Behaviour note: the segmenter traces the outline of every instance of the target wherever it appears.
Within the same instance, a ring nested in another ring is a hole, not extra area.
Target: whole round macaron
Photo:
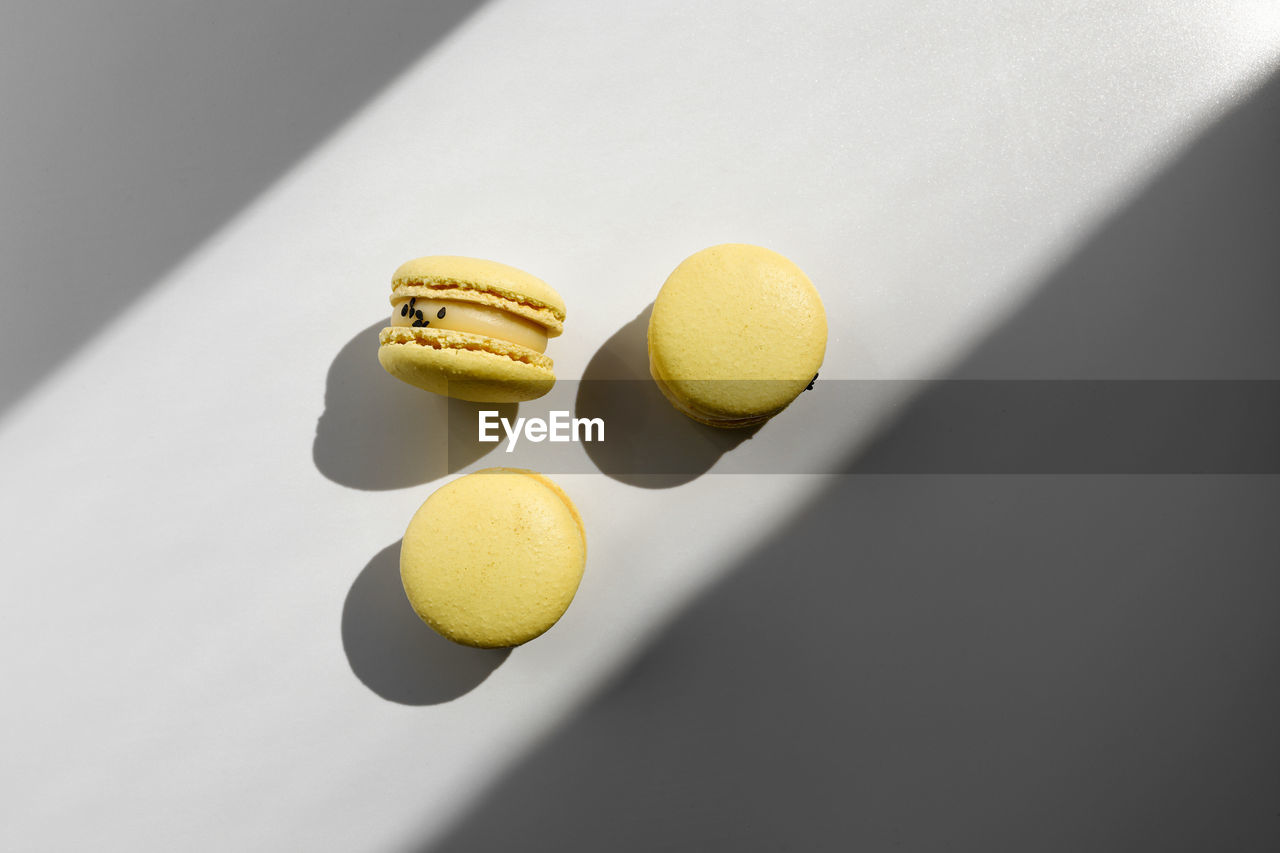
[[[388,373],[416,387],[461,399],[482,402],[514,402],[534,399],[547,393],[555,382],[552,359],[545,355],[548,338],[562,334],[566,311],[560,294],[536,276],[498,262],[454,256],[427,256],[402,264],[392,276],[391,324],[380,332],[379,362]]]
[[[669,275],[654,303],[648,329],[648,349],[651,375],[669,401],[678,409],[695,420],[714,427],[733,428],[756,426],[781,411],[813,382],[822,363],[827,339],[826,313],[816,289],[799,267],[782,255],[762,247],[743,244],[724,244],[705,249],[687,258]]]
[[[401,577],[408,600],[419,617],[444,637],[465,645],[489,648],[516,646],[535,638],[554,625],[570,604],[582,578],[586,556],[585,534],[580,516],[568,496],[546,476],[525,469],[493,468],[466,475],[439,488],[421,506],[410,521],[402,542],[400,558]]]

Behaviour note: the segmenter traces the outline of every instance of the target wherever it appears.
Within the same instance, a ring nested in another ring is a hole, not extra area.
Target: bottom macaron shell
[[[559,620],[575,596],[585,566],[586,544],[580,518],[566,495],[548,479],[531,471],[498,468],[469,474],[438,489],[420,508],[407,528],[401,547],[401,577],[408,600],[421,619],[446,638],[469,646],[496,648],[519,645],[542,634]]]
[[[805,274],[790,260],[772,250],[745,244],[722,244],[692,254],[671,273],[654,301],[648,325],[647,340],[651,375],[669,401],[684,414],[704,424],[723,429],[756,426],[781,412],[811,384],[823,361],[828,331],[822,300]]]
[[[673,407],[688,417],[704,425],[724,429],[739,429],[757,426],[764,423],[785,406],[770,410],[763,414],[732,411],[734,402],[741,399],[742,393],[733,393],[724,387],[719,394],[708,395],[706,387],[690,394],[690,387],[699,385],[708,386],[711,381],[676,383],[675,388],[663,379],[651,363],[650,368],[651,376],[661,393]],[[710,413],[698,405],[707,407],[717,414]]]
[[[549,392],[555,381],[555,375],[550,369],[496,353],[475,349],[436,348],[412,342],[393,342],[381,344],[378,354],[379,362],[386,371],[400,380],[425,390],[466,401],[495,403],[528,401],[539,398]]]

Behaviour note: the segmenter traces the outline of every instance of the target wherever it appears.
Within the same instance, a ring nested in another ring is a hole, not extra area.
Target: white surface
[[[0,522],[5,700],[0,847],[11,849],[379,850],[428,843],[535,739],[569,711],[675,609],[775,526],[817,484],[811,477],[706,475],[674,489],[639,489],[600,474],[557,478],[581,508],[589,535],[589,567],[577,601],[554,631],[513,653],[480,686],[449,703],[423,707],[396,705],[369,691],[348,666],[339,624],[351,583],[374,554],[393,543],[434,482],[381,492],[352,489],[324,477],[311,458],[331,361],[353,336],[385,313],[389,274],[400,261],[428,252],[487,256],[531,270],[559,288],[570,308],[566,334],[549,348],[561,378],[577,378],[599,345],[646,306],[671,268],[692,251],[722,241],[760,242],[797,260],[823,293],[832,329],[823,377],[917,377],[935,372],[1034,287],[1038,276],[1167,159],[1271,70],[1280,45],[1270,3],[1222,2],[1027,4],[700,4],[489,3],[110,325],[76,331],[92,342],[0,419]],[[859,439],[840,423],[809,423],[787,411],[752,441],[805,441],[837,460]]]

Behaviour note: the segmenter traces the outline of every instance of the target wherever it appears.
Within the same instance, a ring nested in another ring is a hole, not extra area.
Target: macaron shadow
[[[678,412],[664,396],[650,376],[648,364],[647,332],[652,302],[638,316],[615,332],[591,358],[580,381],[575,406],[575,418],[603,418],[608,430],[606,441],[583,443],[589,457],[601,472],[621,482],[644,488],[667,488],[687,483],[707,472],[720,457],[754,435],[759,427],[728,430],[705,426]]]
[[[479,443],[476,438],[477,410],[483,407],[514,421],[518,404],[480,404],[455,400],[415,388],[388,375],[377,361],[378,333],[387,323],[381,319],[357,333],[337,354],[327,373],[324,410],[317,422],[312,458],[317,469],[330,480],[349,487],[371,491],[397,489],[423,484],[466,467],[493,449],[496,444]]]
[[[355,579],[344,604],[341,626],[343,646],[353,673],[372,691],[388,701],[415,706],[441,704],[465,695],[486,679],[510,654],[511,649],[477,649],[459,645],[440,636],[416,616],[405,596],[400,578],[399,565],[400,541],[380,550]]]

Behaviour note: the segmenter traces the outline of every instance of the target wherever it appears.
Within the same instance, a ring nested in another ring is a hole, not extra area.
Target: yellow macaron
[[[648,349],[651,375],[668,400],[678,409],[695,420],[714,427],[737,428],[758,425],[782,410],[813,382],[822,363],[827,339],[827,320],[821,300],[811,281],[791,260],[766,248],[743,244],[724,244],[705,249],[687,258],[669,275],[654,303],[648,329]]]
[[[566,313],[564,301],[556,291],[536,276],[498,262],[454,256],[427,256],[402,264],[392,276],[391,324],[380,332],[379,360],[386,372],[416,387],[460,399],[482,402],[515,402],[534,399],[547,393],[555,382],[552,359],[545,355],[547,339],[562,334]]]
[[[554,625],[572,602],[584,572],[586,556],[585,532],[579,514],[568,496],[546,476],[525,469],[493,468],[466,475],[439,488],[421,506],[411,520],[402,541],[400,559],[401,577],[408,600],[419,617],[444,637],[465,645],[487,648],[513,647],[535,638]]]

